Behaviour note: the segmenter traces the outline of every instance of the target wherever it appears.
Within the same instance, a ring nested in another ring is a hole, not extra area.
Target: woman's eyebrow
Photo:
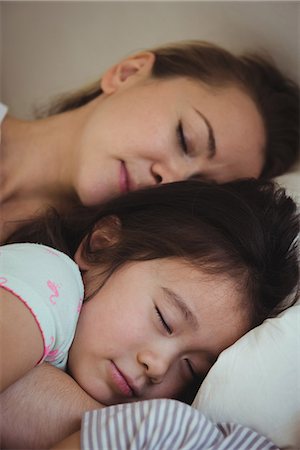
[[[208,130],[208,146],[209,158],[212,158],[216,153],[216,142],[213,128],[212,127],[210,122],[209,121],[204,114],[199,111],[200,110],[195,109],[196,113],[201,117],[205,124]]]
[[[178,310],[183,317],[185,321],[187,321],[196,331],[199,327],[199,325],[197,317],[195,315],[190,309],[187,305],[183,298],[172,290],[168,288],[164,287],[161,287],[162,290],[165,298],[170,303]]]

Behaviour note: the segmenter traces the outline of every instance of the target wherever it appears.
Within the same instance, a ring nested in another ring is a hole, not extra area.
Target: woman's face
[[[222,350],[228,347],[249,330],[249,320],[246,308],[242,306],[241,295],[232,280],[218,275],[208,275],[187,265],[184,261],[174,258],[128,263],[112,274],[101,289],[88,301],[83,304],[74,340],[69,353],[69,372],[84,390],[101,403],[108,405],[152,398],[179,398],[187,386],[202,380]],[[84,278],[86,289],[95,288],[98,279],[86,272]]]
[[[152,79],[149,74],[149,61],[140,67],[106,72],[102,80],[102,86],[104,93],[89,105],[89,114],[77,145],[77,164],[74,171],[74,187],[81,201],[87,205],[96,205],[116,195],[148,186],[195,177],[223,182],[242,177],[258,177],[263,167],[265,135],[262,120],[252,100],[241,90],[233,86],[217,89],[208,87],[196,81],[179,77],[165,80]]]

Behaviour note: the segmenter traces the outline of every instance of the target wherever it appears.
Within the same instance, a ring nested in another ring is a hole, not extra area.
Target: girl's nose
[[[142,365],[145,374],[153,383],[158,384],[162,382],[169,368],[171,363],[171,359],[170,355],[166,356],[158,353],[147,350],[142,350],[144,351],[139,352],[137,356],[138,362]]]

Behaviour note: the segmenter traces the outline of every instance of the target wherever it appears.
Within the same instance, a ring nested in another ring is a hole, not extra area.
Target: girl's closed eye
[[[161,312],[157,306],[155,306],[155,310],[160,322],[163,327],[167,332],[167,333],[171,335],[173,332],[172,328],[169,325],[165,319]]]
[[[181,148],[184,153],[184,154],[188,155],[189,154],[189,150],[184,132],[183,127],[181,120],[180,120],[177,127],[176,132],[178,141]]]
[[[187,366],[189,371],[192,376],[196,381],[199,380],[200,377],[199,376],[194,369],[192,364],[190,360],[188,359],[186,359],[184,360]]]

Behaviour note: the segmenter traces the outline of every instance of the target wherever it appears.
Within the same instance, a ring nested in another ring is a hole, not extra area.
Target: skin
[[[148,77],[153,61],[146,58],[136,61],[143,66],[132,74],[126,64],[107,73],[102,79],[101,86],[105,94],[95,104],[94,114],[87,126],[81,144],[85,151],[78,167],[78,175],[75,182],[81,199],[84,203],[95,204],[112,195],[120,193],[119,179],[120,161],[124,161],[129,180],[129,188],[134,189],[154,185],[159,182],[171,182],[196,176],[220,182],[239,177],[248,176],[258,177],[263,164],[264,129],[261,118],[252,100],[236,87],[228,87],[221,89],[212,89],[197,81],[180,78],[169,80],[154,80]],[[181,122],[185,145],[184,150],[176,130]],[[106,166],[105,180],[100,180],[97,167]],[[210,150],[209,127],[215,142],[215,150]],[[111,130],[118,130],[112,142]]]
[[[219,275],[206,275],[202,270],[194,269],[178,258],[166,258],[127,264],[112,274],[95,296],[83,305],[73,343],[69,353],[68,367],[70,373],[83,389],[98,401],[107,405],[161,397],[178,398],[186,385],[196,379],[204,377],[222,350],[229,346],[249,330],[250,322],[241,305],[241,295],[232,280]],[[95,283],[95,277],[91,274],[84,278],[85,282]]]
[[[51,447],[51,450],[68,450],[66,449],[73,450],[80,450],[80,432],[78,431],[71,435],[70,436],[54,446],[55,447]]]
[[[26,122],[7,116],[2,127],[0,190],[2,221],[20,220],[41,212],[50,205],[65,211],[79,200],[86,205],[99,204],[118,194],[163,182],[170,182],[194,176],[219,182],[242,177],[258,177],[263,167],[265,135],[262,120],[252,100],[237,87],[211,88],[198,81],[180,77],[164,80],[156,80],[150,77],[155,56],[147,51],[124,60],[104,73],[100,82],[104,93],[83,107],[76,110],[36,121]],[[3,239],[17,225],[10,223],[3,230]]]
[[[104,286],[91,300],[84,304],[81,314],[81,318],[69,356],[69,368],[78,383],[99,401],[105,405],[155,397],[175,397],[179,395],[184,384],[194,379],[186,359],[191,363],[194,370],[202,376],[208,371],[219,352],[232,343],[249,329],[249,321],[241,307],[240,296],[231,280],[220,278],[217,283],[215,276],[209,276],[198,270],[192,268],[178,259],[166,259],[141,262],[128,264],[111,276]],[[53,450],[66,449],[80,449],[80,432],[78,431],[52,447]],[[139,391],[139,396],[134,396],[123,376]],[[177,303],[170,291],[176,294],[184,303],[184,310]],[[186,308],[193,315],[193,319],[188,319]],[[101,318],[101,326],[97,327],[97,317]],[[78,262],[85,265],[77,253]],[[157,315],[157,306],[162,316]],[[123,297],[120,302],[120,291]]]
[[[1,405],[0,436],[2,449],[34,449],[39,450],[48,448],[80,429],[82,416],[85,411],[98,409],[103,406],[87,395],[69,375],[51,365],[45,363],[33,369],[18,381],[6,389],[0,396]]]

